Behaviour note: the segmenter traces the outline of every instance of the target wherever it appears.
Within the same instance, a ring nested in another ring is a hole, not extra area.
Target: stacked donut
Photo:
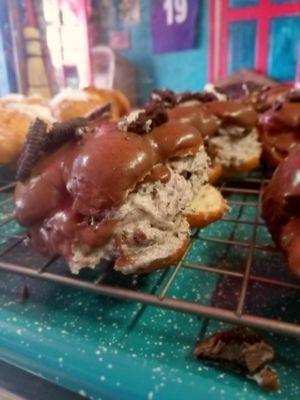
[[[299,215],[297,209],[299,193],[299,148],[294,148],[299,142],[300,116],[300,95],[284,86],[265,88],[243,84],[235,94],[216,88],[197,93],[186,92],[177,94],[170,90],[155,90],[144,108],[130,112],[128,101],[121,93],[90,88],[79,91],[66,91],[56,96],[49,105],[57,123],[45,122],[40,118],[32,125],[19,162],[18,183],[15,194],[15,215],[18,221],[27,228],[35,248],[45,255],[62,255],[68,262],[73,273],[77,273],[84,267],[94,268],[102,258],[113,261],[115,269],[123,273],[147,272],[168,266],[180,258],[185,251],[189,240],[190,228],[200,228],[221,218],[228,208],[219,192],[210,184],[223,175],[252,171],[260,165],[262,149],[267,160],[274,165],[284,159],[265,193],[263,213],[274,239],[287,255],[292,270],[299,275]],[[30,100],[17,100],[22,106]],[[284,190],[277,194],[281,185]]]
[[[264,191],[263,200],[263,207],[262,212],[274,240],[277,245],[286,254],[290,270],[300,279],[300,145],[293,148],[285,159],[280,163],[273,176],[269,184]]]

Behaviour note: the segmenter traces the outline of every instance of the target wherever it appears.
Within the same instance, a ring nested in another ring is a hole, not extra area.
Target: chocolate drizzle
[[[33,167],[37,161],[38,161],[42,154],[43,145],[45,138],[47,130],[47,124],[41,119],[37,118],[31,125],[27,136],[27,140],[23,148],[19,161],[17,170],[16,179],[22,182],[29,178]]]

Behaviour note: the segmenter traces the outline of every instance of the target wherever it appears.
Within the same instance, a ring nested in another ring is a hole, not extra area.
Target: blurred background
[[[178,91],[202,89],[206,82],[217,82],[240,69],[247,68],[269,76],[273,79],[290,84],[300,81],[300,0],[1,0],[0,13],[0,96],[13,92],[28,94],[38,93],[48,98],[64,87],[80,88],[89,85],[123,90],[133,104],[142,103],[154,87],[167,87]]]

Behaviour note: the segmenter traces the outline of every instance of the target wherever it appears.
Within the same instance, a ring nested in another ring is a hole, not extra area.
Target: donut
[[[99,120],[91,126],[83,118],[75,120],[85,128],[73,125],[74,129],[60,129],[60,124],[55,125],[56,132],[49,131],[46,141],[41,141],[40,150],[34,149],[41,156],[32,162],[26,159],[26,144],[22,159],[24,165],[31,168],[31,172],[26,168],[26,174],[18,171],[21,178],[16,187],[14,198],[14,214],[19,223],[27,228],[32,244],[38,251],[47,256],[60,255],[66,259],[73,273],[77,273],[84,267],[94,268],[102,257],[112,261],[116,270],[124,274],[143,273],[167,267],[181,257],[188,245],[190,232],[189,217],[194,214],[202,214],[201,226],[217,218],[215,206],[208,211],[199,198],[195,207],[194,198],[207,184],[209,159],[206,153],[201,132],[189,124],[169,120],[167,112],[159,107],[151,107],[133,112],[116,123],[106,119]],[[212,192],[208,200],[205,196],[205,204],[209,201],[214,202],[217,190]],[[221,200],[222,212],[226,210]],[[190,226],[199,224],[200,219]]]
[[[270,232],[275,242],[284,253],[286,255],[290,269],[294,275],[300,278],[300,210],[300,146],[298,145],[292,149],[284,160],[279,164],[263,194],[262,211],[262,215],[266,222]]]
[[[261,140],[263,144],[263,155],[269,165],[276,167],[288,154],[294,146],[300,144],[300,91],[291,91],[269,110],[264,113],[260,118],[259,125],[259,131]]]

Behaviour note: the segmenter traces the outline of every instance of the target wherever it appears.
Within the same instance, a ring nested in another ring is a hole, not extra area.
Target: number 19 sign
[[[195,41],[199,0],[151,0],[152,31],[153,49],[154,53],[160,53],[190,49],[194,47]]]

